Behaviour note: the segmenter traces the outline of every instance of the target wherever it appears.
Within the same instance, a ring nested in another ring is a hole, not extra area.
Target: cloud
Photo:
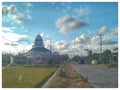
[[[71,7],[71,3],[69,2],[65,3],[67,2],[60,2],[59,6],[56,2],[51,2],[51,5],[55,7],[55,9],[59,10],[57,11],[62,11],[64,13],[68,13],[66,12],[70,11]]]
[[[2,6],[2,13],[3,15],[7,15],[9,19],[10,18],[13,19],[17,24],[21,24],[23,19],[24,15],[23,13],[18,12],[17,7],[13,4],[9,5],[11,6]]]
[[[52,50],[55,51],[57,51],[61,54],[67,54],[71,57],[75,56],[76,55],[82,56],[87,55],[87,52],[84,50],[87,49],[92,50],[94,54],[95,53],[100,53],[100,38],[97,34],[97,36],[93,36],[89,37],[88,35],[83,33],[84,34],[82,34],[74,39],[70,41],[69,42],[65,40],[61,40],[54,43],[53,48]],[[102,51],[103,51],[107,49],[111,50],[113,53],[113,48],[117,47],[118,46],[118,42],[112,39],[112,37],[108,37],[104,36],[103,38],[102,36]],[[49,43],[48,41],[48,45],[49,47]]]
[[[87,54],[86,53],[84,50],[85,47],[82,46],[78,44],[72,44],[70,40],[70,42],[68,42],[64,40],[59,40],[61,41],[57,41],[54,45],[53,47],[55,52],[56,51],[57,51],[61,54],[67,54],[71,57],[75,56],[76,55],[80,55],[80,57],[82,52],[83,55]],[[81,50],[82,50],[83,51],[81,51]]]
[[[102,40],[102,44],[105,45],[109,45],[118,44],[118,42],[113,40],[111,39],[113,38],[105,38]]]
[[[50,36],[49,35],[42,32],[41,34],[40,32],[41,37],[49,39],[48,38],[50,39]]]
[[[94,33],[98,34],[104,34],[109,32],[109,30],[108,26],[104,26],[102,27]]]
[[[99,44],[100,40],[100,37],[98,36],[93,37],[91,39],[91,43],[94,44]]]
[[[44,43],[45,48],[50,49],[50,40],[46,40]]]
[[[13,28],[7,27],[2,27],[2,31],[9,32],[13,32]]]
[[[30,3],[25,3],[22,5],[24,5],[26,9],[25,11],[28,15],[30,12],[30,8],[34,6]]]
[[[116,27],[112,29],[110,33],[110,35],[114,36],[118,36],[118,27]]]
[[[87,7],[81,7],[74,10],[74,11],[77,15],[77,16],[81,17],[89,15],[90,11],[91,10]]]
[[[24,3],[25,7],[28,8],[32,7],[34,6],[30,3]]]
[[[55,48],[58,50],[66,50],[64,49],[68,48],[69,44],[68,45],[67,41],[63,40],[59,41],[58,40],[55,44]]]
[[[2,51],[7,52],[17,53],[22,51],[28,49],[28,46],[30,51],[30,49],[29,45],[31,45],[31,42],[30,42],[28,38],[27,40],[28,36],[27,35],[23,35],[22,33],[22,35],[20,34],[8,32],[7,33],[3,32],[2,33],[2,37],[1,35],[2,43],[1,41],[2,45]]]
[[[6,18],[10,18],[12,21],[13,22],[17,23],[18,24],[22,24],[24,20],[31,20],[32,18],[28,12],[27,13],[21,12],[20,13],[18,9],[20,8],[17,8],[17,6],[13,4],[12,4],[8,6],[4,6],[3,4],[2,9],[2,13],[4,17],[4,15],[8,17]],[[31,8],[31,4],[27,4],[26,6],[28,7],[26,9],[27,11],[30,6]],[[29,11],[30,11],[30,10],[29,9]]]
[[[2,32],[2,38],[3,38],[9,41],[14,42],[15,42],[23,38],[29,37],[27,35],[23,35],[15,33],[7,32],[9,33]]]
[[[66,33],[70,32],[77,29],[82,28],[88,25],[88,23],[86,22],[80,21],[76,18],[68,15],[64,15],[66,16],[60,18],[55,22],[57,23],[55,23],[57,28],[60,29],[60,32],[65,34]]]
[[[85,44],[89,44],[90,40],[90,39],[87,35],[83,33],[84,34],[82,34],[78,37],[74,38],[76,39],[71,41],[73,42],[71,43],[76,44],[80,44],[84,45]]]
[[[16,14],[17,9],[15,5],[13,4],[9,5],[11,6],[2,6],[2,14],[8,15],[9,14]]]

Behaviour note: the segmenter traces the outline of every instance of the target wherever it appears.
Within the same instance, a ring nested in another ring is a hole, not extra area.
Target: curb
[[[43,88],[47,88],[47,87],[52,79],[57,73],[60,69],[60,66],[58,69],[48,80],[42,87]]]

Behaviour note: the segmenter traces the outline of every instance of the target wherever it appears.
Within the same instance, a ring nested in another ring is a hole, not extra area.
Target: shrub
[[[88,82],[88,77],[86,76],[80,75],[79,79],[81,80],[79,81]]]
[[[67,71],[64,69],[60,69],[58,73],[59,76],[65,77],[67,75]]]

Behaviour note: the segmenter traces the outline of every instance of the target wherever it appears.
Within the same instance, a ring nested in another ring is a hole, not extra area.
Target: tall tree
[[[79,61],[81,57],[77,55],[73,57],[72,60],[72,61],[79,62]]]
[[[102,55],[102,63],[106,64],[110,63],[111,55],[112,54],[110,50],[105,50]]]
[[[2,65],[8,65],[10,62],[10,54],[6,53],[2,53]]]

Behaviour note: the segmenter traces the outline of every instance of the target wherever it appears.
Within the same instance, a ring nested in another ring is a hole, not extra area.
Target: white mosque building
[[[38,34],[35,39],[34,44],[31,50],[28,51],[30,52],[28,52],[24,55],[30,58],[31,58],[32,62],[32,64],[42,64],[46,62],[50,59],[52,55],[51,51],[45,48],[44,45],[42,38],[39,34]]]

